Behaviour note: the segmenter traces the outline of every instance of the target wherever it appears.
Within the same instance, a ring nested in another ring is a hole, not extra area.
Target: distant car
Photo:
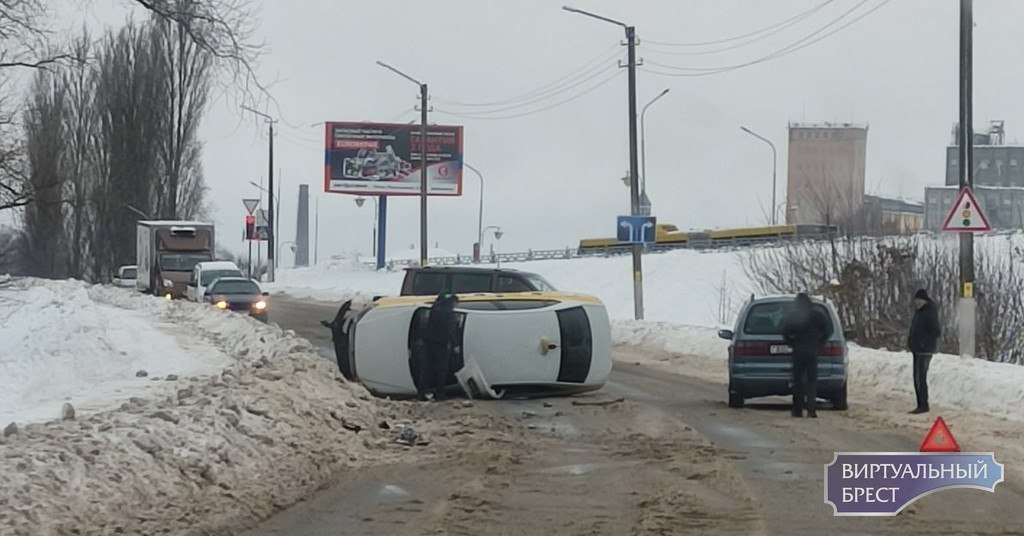
[[[782,318],[793,304],[794,295],[764,297],[751,299],[740,311],[734,330],[720,330],[719,337],[730,341],[728,360],[729,379],[728,402],[729,407],[742,407],[746,399],[779,395],[791,395],[792,349],[784,343],[781,331]],[[830,401],[834,409],[845,411],[848,407],[848,355],[847,340],[855,337],[855,332],[842,330],[839,318],[831,303],[819,297],[812,297],[813,305],[826,316],[832,328],[832,334],[819,356],[817,391],[819,397]]]
[[[136,265],[127,265],[119,267],[116,277],[113,277],[112,283],[116,286],[128,288],[135,288],[137,276],[137,269]]]
[[[510,294],[474,294],[462,296],[454,311],[458,325],[457,348],[447,381],[447,390],[461,389],[474,399],[576,393],[599,389],[606,382],[612,368],[610,322],[604,305],[594,296],[554,292]],[[348,332],[347,356],[338,355],[339,364],[373,393],[380,396],[412,396],[416,395],[412,355],[422,347],[421,328],[426,323],[433,297],[393,297],[379,299],[360,313]]]
[[[245,277],[240,268],[234,262],[228,261],[206,261],[197,263],[193,268],[185,292],[186,299],[193,301],[203,301],[203,297],[207,286],[211,284],[216,279],[224,277]]]
[[[507,269],[457,266],[459,267],[423,267],[407,268],[401,291],[402,296],[436,296],[442,292],[458,294],[485,293],[549,292],[556,291],[555,287],[538,274],[522,271]]]
[[[266,322],[269,310],[269,293],[262,292],[259,286],[252,280],[242,277],[222,277],[212,282],[204,294],[204,301],[210,303],[219,309],[240,312],[245,312],[256,319]]]

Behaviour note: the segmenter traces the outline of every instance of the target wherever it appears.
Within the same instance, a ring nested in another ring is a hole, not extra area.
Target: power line
[[[539,109],[512,115],[502,116],[482,116],[471,114],[467,114],[438,109],[436,110],[441,113],[458,117],[488,120],[501,120],[517,118],[531,115],[552,109],[577,99],[597,89],[618,77],[623,71],[616,70],[611,76],[604,79],[595,85],[573,96],[558,102]]]
[[[533,98],[539,95],[550,93],[554,95],[565,91],[559,88],[568,85],[570,90],[578,81],[618,55],[617,49],[621,46],[617,43],[610,48],[606,49],[577,68],[549,83],[517,96],[495,101],[472,103],[440,98],[434,98],[438,103],[460,107],[485,107],[502,106]]]
[[[689,51],[669,52],[657,50],[657,45],[653,48],[648,50],[651,54],[673,56],[695,56],[715,54],[743,47],[768,38],[781,32],[795,25],[819,11],[836,0],[826,0],[826,1],[792,18],[777,24],[743,36],[721,40],[726,42],[736,40],[750,36],[755,36],[751,39],[747,39],[731,45],[707,50]]]
[[[800,20],[826,6],[835,0],[826,0],[820,4],[811,8],[792,17],[756,31],[745,34],[735,36],[711,41],[683,43],[673,43],[645,40],[644,43],[649,44],[668,47],[696,47],[726,43],[760,34],[795,20]]]
[[[655,69],[641,68],[645,72],[666,76],[679,77],[689,77],[708,76],[723,73],[758,64],[782,57],[812,45],[840,31],[857,22],[890,2],[892,0],[884,0],[879,4],[846,23],[819,37],[810,39],[844,18],[870,0],[863,0],[853,8],[816,31],[809,35],[776,51],[757,59],[742,63],[728,66],[705,68],[682,67],[664,64],[652,61],[646,62],[651,65],[675,71],[689,71],[687,72],[667,72]]]

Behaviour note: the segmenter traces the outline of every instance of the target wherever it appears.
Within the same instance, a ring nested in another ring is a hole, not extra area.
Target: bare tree
[[[64,275],[66,264],[63,259],[63,194],[65,177],[62,172],[62,162],[64,150],[64,130],[65,92],[63,86],[57,78],[47,71],[38,71],[29,94],[25,115],[26,147],[29,166],[29,181],[35,202],[25,208],[25,226],[24,257],[30,274],[43,277],[59,277]]]
[[[69,213],[67,231],[69,271],[70,276],[81,278],[86,277],[86,267],[83,259],[92,248],[86,231],[90,224],[88,199],[90,186],[96,183],[95,148],[97,132],[97,113],[95,107],[95,73],[91,66],[84,63],[77,63],[66,68],[62,74],[62,82],[66,92],[65,130],[67,139],[65,144],[64,165]],[[84,58],[89,56],[92,46],[89,34],[83,30],[83,34],[73,41],[72,49],[77,57]]]
[[[180,13],[183,24],[155,16],[150,30],[154,48],[153,54],[159,81],[157,107],[160,133],[159,142],[159,153],[162,166],[162,173],[156,201],[156,213],[165,218],[172,219],[195,214],[202,203],[203,190],[199,145],[196,133],[208,96],[212,62],[212,55],[191,39],[188,29],[195,22],[187,18],[189,13],[195,13],[200,6],[198,0],[175,0],[172,4],[176,13]],[[179,202],[187,202],[189,206],[179,207]]]

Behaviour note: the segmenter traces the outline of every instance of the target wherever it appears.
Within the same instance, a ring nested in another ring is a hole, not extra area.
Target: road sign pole
[[[972,0],[961,0],[960,24],[959,135],[960,187],[973,188],[972,63],[973,18],[972,9]],[[975,356],[976,305],[973,298],[974,269],[973,232],[963,232],[960,236],[960,250],[959,254],[960,274],[958,318],[959,330],[959,343],[961,355]],[[970,295],[964,291],[971,289]]]

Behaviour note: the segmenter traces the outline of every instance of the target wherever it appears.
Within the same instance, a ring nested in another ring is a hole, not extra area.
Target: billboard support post
[[[421,163],[420,222],[420,251],[420,266],[427,266],[427,192],[428,188],[427,169],[427,150],[426,139],[427,117],[427,102],[428,88],[426,83],[420,84],[421,116],[420,141]]]
[[[378,213],[377,218],[376,247],[376,269],[379,270],[385,267],[386,228],[387,206],[387,196],[379,196],[377,206]]]

